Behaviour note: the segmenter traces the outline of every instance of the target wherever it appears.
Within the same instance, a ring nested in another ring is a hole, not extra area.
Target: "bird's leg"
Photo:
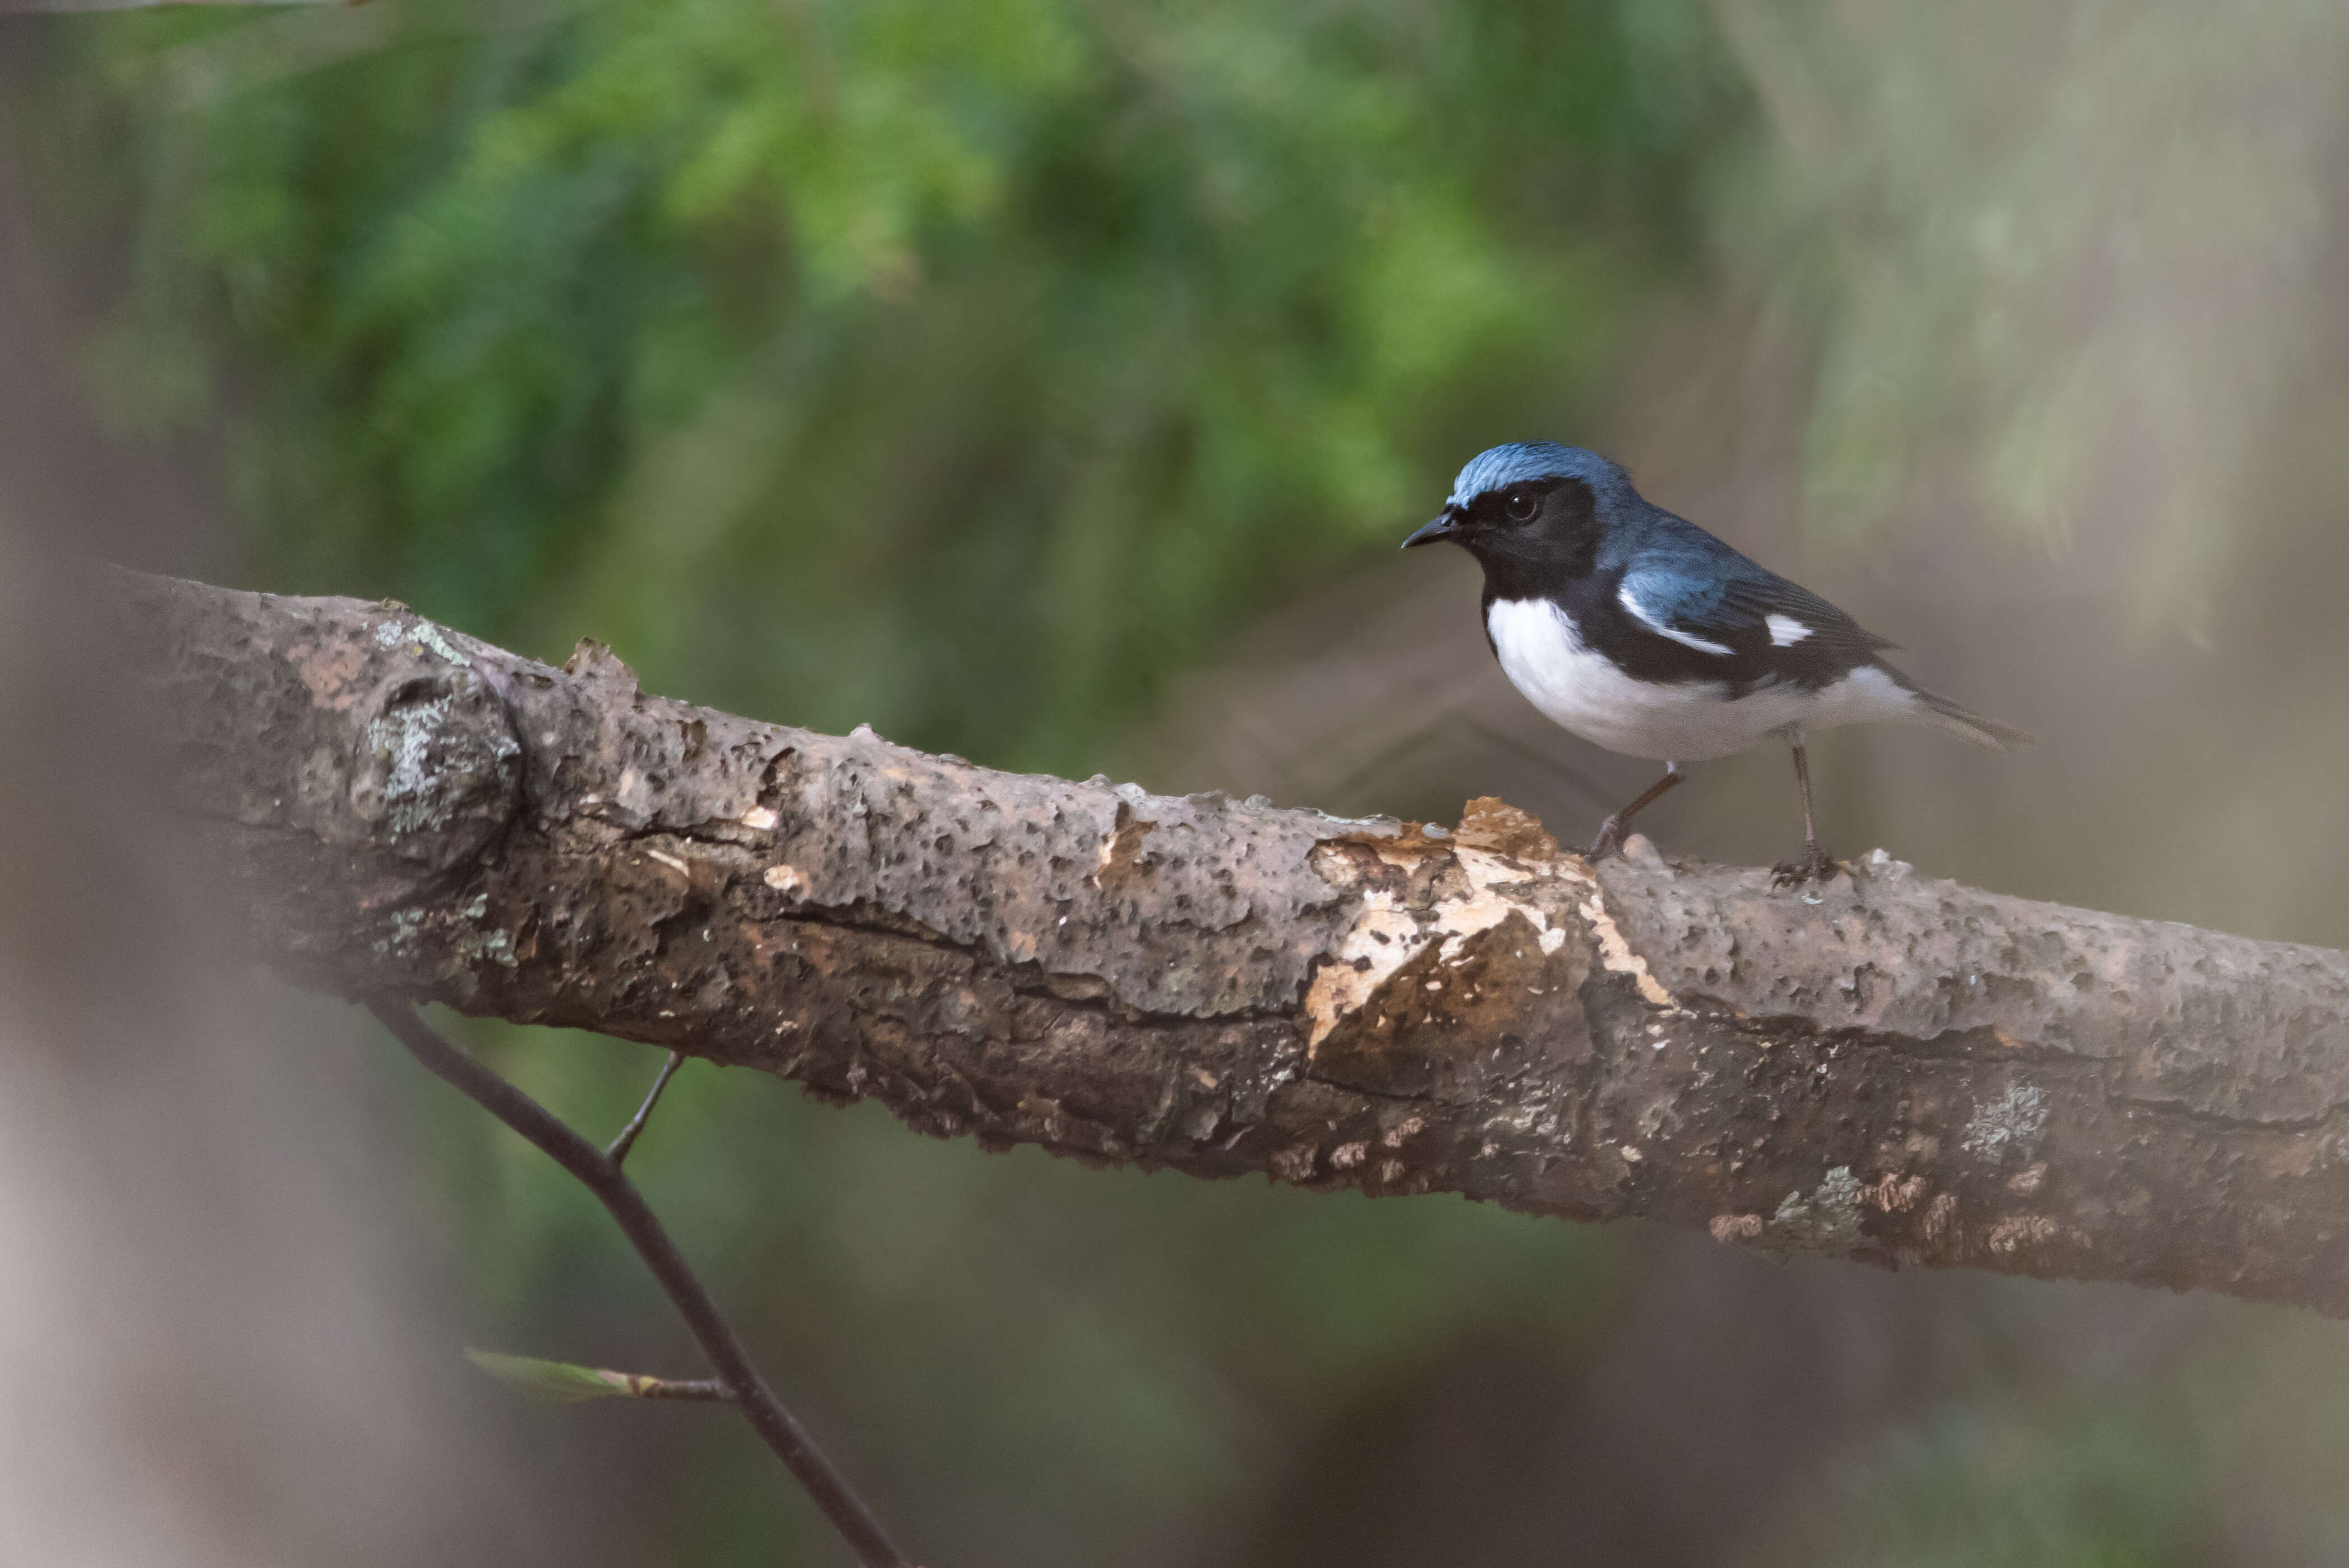
[[[1801,798],[1806,849],[1800,861],[1781,863],[1774,868],[1774,884],[1784,887],[1815,879],[1831,878],[1837,866],[1818,843],[1815,830],[1810,783],[1805,742],[1798,731],[1791,739],[1792,754]]]
[[[1588,853],[1588,858],[1595,861],[1620,849],[1628,827],[1637,814],[1682,780],[1675,763],[1668,762],[1664,775],[1623,808],[1605,819]]]

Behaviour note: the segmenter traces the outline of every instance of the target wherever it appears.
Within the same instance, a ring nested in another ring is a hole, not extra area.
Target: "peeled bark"
[[[346,997],[433,1000],[471,1013],[594,1030],[795,1078],[826,1097],[878,1097],[916,1130],[1114,1161],[1383,1193],[1453,1192],[1577,1220],[1640,1215],[1764,1249],[2188,1287],[2349,1312],[2349,1179],[2339,1109],[2349,1094],[2349,955],[2013,899],[1923,877],[1879,856],[1820,888],[1776,890],[1764,871],[1652,860],[1593,867],[1498,801],[1475,801],[1456,830],[991,771],[856,733],[832,738],[643,695],[625,665],[588,644],[560,671],[438,627],[398,605],[275,597],[127,576],[113,584],[175,803],[217,851],[227,907],[262,960],[298,982]]]

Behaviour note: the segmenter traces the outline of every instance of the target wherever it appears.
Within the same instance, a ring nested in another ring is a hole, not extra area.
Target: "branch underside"
[[[2333,1216],[2349,1213],[2349,956],[1983,894],[1878,858],[1812,891],[1774,891],[1765,872],[1691,864],[1587,864],[1499,802],[1476,802],[1456,831],[995,772],[855,734],[828,737],[641,695],[625,665],[587,643],[561,671],[443,629],[397,605],[264,597],[127,575],[111,582],[177,804],[216,855],[259,957],[301,983],[355,999],[396,995],[516,1021],[581,1027],[795,1078],[826,1097],[879,1097],[916,1129],[1116,1161],[1385,1193],[1447,1191],[1576,1219],[1640,1215],[1776,1251],[2225,1291],[2349,1313],[2349,1254]]]

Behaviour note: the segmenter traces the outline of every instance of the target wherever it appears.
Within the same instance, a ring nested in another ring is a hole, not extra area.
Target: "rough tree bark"
[[[1444,828],[995,772],[856,733],[832,738],[646,696],[618,659],[586,643],[560,671],[442,628],[396,604],[275,597],[126,576],[110,582],[176,803],[219,856],[224,897],[260,958],[297,982],[351,998],[399,995],[521,1022],[583,1027],[792,1077],[825,1097],[878,1097],[915,1129],[1114,1161],[1387,1194],[1447,1191],[1578,1220],[1640,1215],[1765,1249],[2221,1291],[2348,1312],[2349,956],[2006,898],[1927,877],[1879,857],[1818,889],[1777,892],[1763,871],[1656,861],[1591,866],[1497,801]]]

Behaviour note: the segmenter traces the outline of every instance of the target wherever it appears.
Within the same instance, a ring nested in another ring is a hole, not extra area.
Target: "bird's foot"
[[[1781,888],[1798,886],[1807,882],[1829,880],[1843,868],[1823,847],[1815,843],[1808,846],[1800,859],[1778,863],[1773,869],[1773,886]]]
[[[1602,824],[1585,857],[1594,863],[1609,856],[1621,852],[1624,838],[1619,815],[1609,815]]]

